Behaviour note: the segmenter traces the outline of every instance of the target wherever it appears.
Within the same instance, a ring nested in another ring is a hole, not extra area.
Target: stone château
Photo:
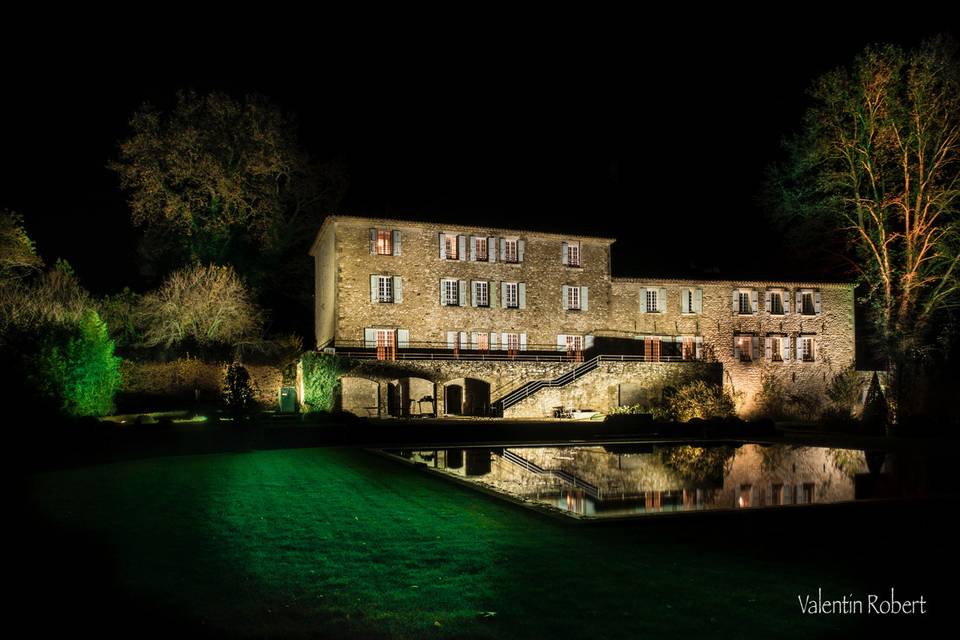
[[[698,378],[721,383],[734,392],[741,414],[750,414],[764,378],[773,377],[794,393],[821,393],[833,376],[854,363],[854,285],[850,283],[614,277],[611,268],[611,238],[349,216],[331,216],[325,220],[310,251],[315,260],[315,347],[348,356],[357,363],[341,381],[340,407],[361,415],[407,415],[421,413],[542,417],[573,409],[608,411],[620,405],[654,403],[673,387]]]

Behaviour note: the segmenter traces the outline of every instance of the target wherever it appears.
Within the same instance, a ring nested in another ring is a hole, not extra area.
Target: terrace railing
[[[569,485],[575,488],[580,489],[595,499],[600,499],[600,491],[598,487],[572,474],[562,470],[556,469],[545,469],[506,448],[501,450],[495,450],[503,459],[532,473],[556,478]]]

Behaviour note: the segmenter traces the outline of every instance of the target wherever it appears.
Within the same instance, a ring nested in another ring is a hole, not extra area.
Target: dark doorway
[[[399,384],[393,383],[388,383],[387,388],[387,405],[388,415],[398,417],[400,416],[400,404],[401,389]]]
[[[461,415],[463,402],[463,388],[459,385],[450,385],[446,387],[445,402],[445,410],[448,415]]]

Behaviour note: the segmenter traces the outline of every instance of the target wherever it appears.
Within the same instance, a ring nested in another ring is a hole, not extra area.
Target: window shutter
[[[520,309],[526,309],[526,288],[525,283],[520,282],[522,283],[518,283],[518,300]]]
[[[460,234],[457,239],[458,245],[458,259],[462,261],[466,260],[466,237]]]
[[[447,341],[447,349],[453,350],[455,347],[457,332],[453,331],[446,331]]]
[[[478,347],[478,333],[476,332],[471,332],[471,348],[475,351]]]
[[[561,242],[561,261],[562,265],[567,266],[568,264],[568,242]]]
[[[772,340],[769,336],[765,338],[765,359],[768,361],[772,361],[773,354],[772,353]]]
[[[815,314],[820,315],[821,313],[821,292],[817,290],[814,294],[815,310]]]
[[[698,360],[702,359],[702,346],[703,340],[702,336],[695,336],[695,358]]]
[[[568,310],[568,285],[562,285],[561,290],[561,305],[563,310]]]
[[[566,351],[566,335],[561,334],[557,336],[557,351],[560,352]]]
[[[398,256],[402,255],[401,250],[401,232],[398,230],[393,230],[393,255]]]
[[[733,311],[738,314],[739,310],[739,290],[735,289],[733,290],[732,303]]]
[[[518,244],[518,261],[522,263],[524,259],[525,241],[519,239]]]
[[[751,339],[751,359],[755,359],[759,357],[759,337],[754,335]]]
[[[477,307],[478,291],[478,286],[480,284],[476,281],[470,281],[469,285],[470,287],[470,303],[472,307]]]
[[[695,289],[694,292],[694,307],[693,311],[698,314],[702,313],[702,289]]]
[[[686,288],[681,288],[681,313],[690,313],[691,311],[689,301],[690,303],[690,289]]]
[[[376,348],[376,329],[370,328],[364,328],[364,348]]]
[[[754,288],[751,292],[751,312],[755,314],[758,312],[758,291]]]
[[[369,228],[369,246],[370,254],[376,254],[377,228]]]
[[[584,337],[584,350],[590,349],[594,347],[594,336],[591,334],[589,334]]]
[[[501,304],[503,308],[507,307],[506,283],[507,282],[501,282]]]
[[[402,349],[409,348],[409,329],[397,329],[397,346]]]
[[[509,345],[508,344],[507,334],[505,333],[501,333],[501,350],[507,350]]]
[[[820,358],[819,353],[820,344],[820,340],[819,336],[812,338],[812,359],[815,361],[819,361]]]
[[[660,313],[664,313],[666,310],[666,288],[659,288],[657,296],[657,311]]]
[[[379,299],[378,294],[378,275],[370,275],[370,295],[372,303],[378,303]]]
[[[505,259],[505,253],[506,255],[505,246],[505,242],[506,242],[504,238],[500,238],[499,241],[499,255]]]
[[[494,332],[489,332],[489,346],[490,350],[497,350],[497,345],[498,333]]]
[[[459,334],[459,343],[461,348],[465,348],[469,345],[468,338],[468,333],[462,330]]]
[[[497,254],[496,237],[488,237],[488,243],[487,247],[488,255],[488,262],[496,262]]]
[[[739,344],[739,337],[735,335],[733,338],[733,346],[732,353],[734,360],[738,360],[740,355]]]
[[[446,259],[446,250],[445,233],[439,233],[439,255],[440,259]]]
[[[441,279],[439,282],[440,295],[439,299],[441,307],[446,305],[445,288],[445,279]]]
[[[642,287],[640,289],[640,313],[647,313],[647,304],[646,300],[647,296],[647,289]]]
[[[393,276],[393,285],[394,289],[393,294],[395,303],[402,303],[403,299],[402,278],[399,276]]]
[[[782,361],[787,361],[789,358],[789,339],[785,336],[781,338],[781,352],[780,356]]]
[[[466,284],[467,284],[465,280],[458,280],[458,302],[459,306],[466,306],[466,294],[467,296],[466,288]]]
[[[526,333],[519,333],[519,348],[521,351],[525,351],[527,347],[527,337]]]
[[[471,235],[470,240],[470,255],[469,260],[474,263],[476,260],[477,238]]]
[[[795,293],[795,312],[798,314],[802,314],[802,292],[798,289]]]
[[[581,311],[588,311],[588,287],[584,286],[580,288],[580,295]]]
[[[765,290],[764,303],[764,310],[769,314],[772,310],[772,292],[769,290]]]
[[[495,281],[488,281],[488,304],[490,308],[495,308],[497,305],[497,289]]]

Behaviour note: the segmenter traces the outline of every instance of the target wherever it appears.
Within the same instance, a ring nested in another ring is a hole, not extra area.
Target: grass
[[[360,450],[306,449],[166,458],[52,472],[33,476],[29,490],[39,523],[24,544],[25,590],[43,593],[30,607],[33,629],[58,622],[75,629],[89,625],[109,632],[164,635],[183,628],[227,636],[551,638],[736,637],[808,637],[856,631],[863,619],[800,615],[796,597],[823,588],[825,594],[876,592],[887,586],[838,544],[813,543],[812,548],[785,528],[763,532],[710,520],[688,520],[676,525],[585,526],[552,519],[488,497]],[[851,535],[847,529],[814,534],[839,539]],[[44,616],[54,603],[68,618]]]

